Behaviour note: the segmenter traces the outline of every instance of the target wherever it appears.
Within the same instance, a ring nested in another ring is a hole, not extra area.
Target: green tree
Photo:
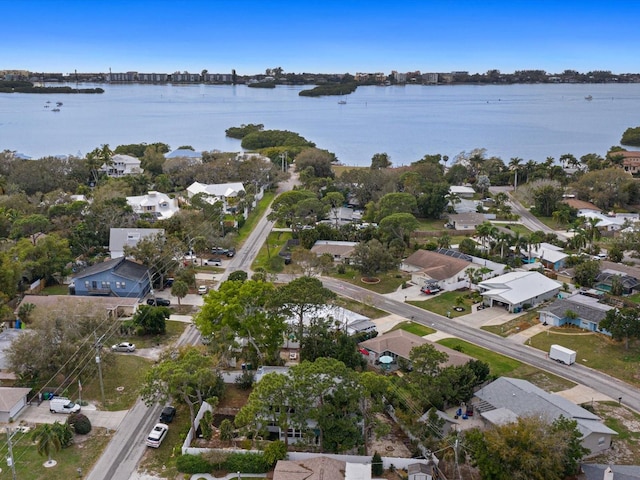
[[[371,169],[382,169],[391,167],[391,162],[388,153],[377,153],[372,156],[371,162]]]
[[[156,403],[163,403],[172,398],[178,398],[189,407],[191,427],[196,431],[195,418],[197,408],[205,399],[215,396],[221,396],[224,388],[223,380],[213,366],[212,359],[205,355],[198,347],[185,347],[177,351],[168,352],[162,357],[160,362],[154,365],[147,373],[141,389],[141,396],[146,405],[150,406]]]
[[[418,223],[414,215],[410,213],[395,213],[385,217],[380,221],[379,230],[382,234],[385,241],[390,242],[395,239],[397,239],[401,241],[403,245],[408,246],[410,240],[410,236],[418,227]]]
[[[407,193],[388,193],[381,198],[377,205],[377,210],[376,221],[380,221],[388,216],[398,213],[407,213],[411,214],[417,210],[417,202],[415,196]]]
[[[62,423],[55,421],[52,426],[53,433],[57,436],[60,442],[61,448],[66,448],[70,446],[73,442],[73,429],[70,424],[66,423]]]
[[[595,260],[590,260],[582,263],[578,265],[574,268],[574,280],[576,284],[589,288],[591,288],[594,284],[597,276],[600,272],[600,265],[599,261]]]
[[[233,439],[234,433],[233,425],[229,419],[224,419],[220,425],[220,439],[225,442],[229,442]]]
[[[554,211],[558,209],[558,205],[562,197],[562,189],[558,186],[546,183],[538,187],[533,190],[534,203],[536,211],[541,215],[547,217],[551,216]]]
[[[32,433],[31,438],[37,445],[37,451],[39,455],[46,456],[50,463],[52,459],[51,454],[53,450],[58,451],[61,449],[62,445],[59,437],[56,433],[56,427],[50,424],[44,423],[37,427]]]
[[[356,267],[364,276],[371,277],[379,273],[385,272],[394,269],[397,265],[397,261],[386,247],[375,239],[365,243],[359,243],[355,248],[352,258]]]
[[[31,272],[31,277],[35,279],[40,278],[48,282],[55,279],[56,275],[65,274],[68,262],[71,262],[72,258],[68,240],[62,238],[55,234],[50,234],[40,239],[35,245],[26,239],[21,239],[10,251],[14,259],[18,259],[22,266],[23,270]]]
[[[640,127],[630,127],[625,130],[622,136],[621,140],[621,144],[623,145],[636,146],[640,146]]]
[[[264,449],[263,454],[265,460],[272,469],[279,460],[284,460],[287,456],[287,445],[283,442],[278,440],[269,443]]]
[[[612,309],[607,312],[605,317],[599,324],[600,329],[608,331],[615,340],[624,340],[625,350],[629,350],[629,340],[632,338],[640,338],[640,319],[638,316],[637,309],[627,307],[620,309]]]
[[[261,281],[248,280],[243,282],[233,281],[223,282],[218,290],[210,291],[206,297],[204,305],[195,318],[195,322],[203,335],[213,335],[215,341],[222,344],[238,347],[235,341],[236,336],[246,339],[260,362],[272,362],[277,360],[279,350],[282,340],[282,336],[286,329],[284,319],[278,310],[273,305],[272,300],[276,290],[273,284]]]
[[[40,214],[34,214],[23,217],[17,218],[13,224],[11,231],[11,238],[16,239],[27,238],[35,245],[39,237],[48,232],[51,226],[49,219],[45,216]]]
[[[132,247],[125,245],[124,250],[125,256],[133,258],[144,265],[148,265],[150,269],[154,284],[159,286],[164,285],[165,278],[168,274],[176,269],[179,263],[176,259],[181,258],[186,249],[183,243],[172,236],[166,236],[162,234],[156,234],[140,239],[136,245]]]
[[[179,280],[175,280],[171,287],[171,294],[178,299],[178,305],[180,305],[181,299],[185,297],[189,291],[189,287],[187,283],[183,281]]]
[[[417,382],[424,377],[434,377],[440,372],[442,364],[448,360],[449,356],[445,353],[438,350],[431,344],[426,344],[412,348],[410,354],[410,361],[413,368],[412,375]]]
[[[304,334],[304,320],[306,316],[312,315],[327,305],[333,302],[337,297],[335,293],[324,287],[322,283],[319,279],[307,276],[302,276],[278,288],[275,293],[274,300],[275,304],[285,315],[296,317],[298,321],[298,330],[297,335],[298,341],[302,341]]]
[[[144,334],[149,335],[164,335],[166,332],[166,321],[170,315],[170,310],[166,307],[160,307],[145,305],[141,305],[133,316],[132,321],[135,326],[139,327]]]
[[[311,167],[312,176],[316,178],[334,178],[335,175],[332,168],[333,163],[336,161],[335,155],[325,150],[314,148],[307,148],[297,155],[295,162],[297,171],[302,172]]]

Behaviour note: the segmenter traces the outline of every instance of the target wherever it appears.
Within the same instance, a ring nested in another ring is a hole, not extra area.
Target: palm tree
[[[494,225],[486,221],[476,227],[476,231],[478,235],[481,239],[483,248],[486,250],[486,242],[488,239],[496,234],[497,230]]]
[[[462,202],[458,194],[454,193],[449,193],[445,198],[448,200],[453,211],[455,211],[455,205]]]
[[[451,247],[451,237],[446,233],[439,237],[437,243],[439,248],[448,249]]]
[[[38,454],[48,457],[48,462],[51,462],[51,457],[52,449],[58,452],[61,448],[61,442],[53,426],[46,423],[41,425],[32,432],[32,440],[37,443],[37,450]]]
[[[522,167],[522,163],[523,159],[518,157],[512,157],[509,162],[508,169],[514,172],[514,190],[517,190],[518,180],[518,176],[520,172]]]
[[[589,240],[589,247],[592,252],[595,241],[601,239],[601,233],[597,226],[597,225],[601,220],[600,218],[592,217],[587,219],[586,226],[586,230],[587,236]]]
[[[513,241],[514,239],[513,235],[509,232],[505,232],[497,235],[497,239],[496,246],[500,248],[500,257],[504,260],[504,251],[506,246],[507,249],[513,245]]]

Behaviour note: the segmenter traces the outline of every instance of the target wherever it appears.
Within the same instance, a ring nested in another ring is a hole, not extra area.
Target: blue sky
[[[585,1],[411,0],[370,1],[334,0],[303,1],[267,0],[148,0],[107,1],[101,0],[0,0],[1,23],[0,38],[0,69],[21,69],[64,73],[121,71],[158,72],[190,71],[229,72],[234,69],[241,75],[263,73],[269,67],[282,67],[285,72],[311,72],[338,73],[407,71],[444,72],[459,70],[482,73],[494,68],[506,73],[524,69],[541,69],[554,74],[569,69],[581,71],[602,70],[623,73],[640,72],[640,37],[638,29],[640,2],[633,0]]]

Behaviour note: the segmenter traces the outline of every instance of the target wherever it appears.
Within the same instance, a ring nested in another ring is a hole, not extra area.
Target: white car
[[[153,448],[158,448],[166,436],[168,432],[169,426],[163,423],[157,423],[153,428],[149,434],[146,439],[146,445]]]
[[[199,295],[203,295],[207,293],[208,292],[208,288],[206,285],[202,285],[198,287],[198,293]]]
[[[135,348],[135,344],[128,342],[122,342],[113,346],[112,345],[111,350],[115,352],[134,352],[136,347]]]

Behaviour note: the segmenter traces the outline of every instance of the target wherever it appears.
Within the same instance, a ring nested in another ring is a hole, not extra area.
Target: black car
[[[227,251],[226,256],[230,258],[235,256],[236,251],[235,253],[235,248],[232,248]]]
[[[167,406],[165,407],[164,407],[160,415],[160,417],[159,421],[163,423],[171,423],[174,418],[176,414],[176,409],[172,406]]]
[[[153,306],[163,306],[167,307],[171,305],[171,304],[169,299],[161,298],[151,298],[147,300],[147,304]]]

